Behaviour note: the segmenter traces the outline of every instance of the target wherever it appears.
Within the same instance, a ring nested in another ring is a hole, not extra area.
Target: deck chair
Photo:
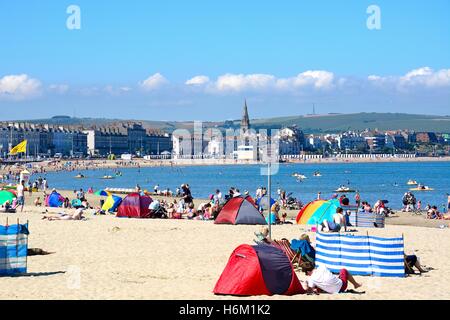
[[[280,240],[273,240],[273,245],[274,245],[284,251],[287,256],[295,269],[299,268],[302,261],[300,253],[295,251],[291,249],[289,240],[288,240],[284,238]]]

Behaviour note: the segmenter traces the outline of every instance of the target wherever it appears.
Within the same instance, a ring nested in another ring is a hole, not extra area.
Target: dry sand
[[[30,226],[29,247],[55,252],[50,255],[28,257],[28,275],[0,278],[0,299],[224,299],[237,299],[229,296],[215,296],[212,291],[234,248],[243,243],[253,244],[253,232],[259,230],[259,226],[243,226],[215,225],[211,222],[182,220],[148,220],[117,218],[112,215],[94,216],[88,212],[86,221],[53,221],[41,220],[43,208],[26,207],[25,213],[8,215],[10,224],[14,223],[18,217],[22,223],[29,219]],[[384,229],[369,229],[370,234],[391,237],[405,235],[407,254],[416,253],[423,263],[436,269],[422,276],[416,275],[405,278],[357,277],[357,281],[361,282],[366,293],[361,295],[351,294],[310,296],[298,295],[292,297],[276,296],[270,297],[264,296],[251,298],[271,299],[450,299],[450,229],[439,229],[434,226],[424,227],[397,225],[389,225]],[[306,231],[304,226],[294,225],[273,226],[273,238],[296,238]],[[423,217],[412,217],[409,213],[395,219],[410,221],[424,220]],[[0,223],[5,224],[6,214],[0,214]],[[301,281],[306,279],[303,274],[297,273]],[[359,233],[366,233],[368,229],[359,229]],[[48,209],[56,213],[62,209]],[[309,233],[313,243],[314,235]]]

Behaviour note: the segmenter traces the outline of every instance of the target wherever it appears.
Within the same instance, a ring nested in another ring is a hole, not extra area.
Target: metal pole
[[[269,158],[268,167],[268,186],[267,193],[268,199],[269,217],[268,222],[269,220],[269,238],[272,239],[271,228],[271,189],[271,163]]]

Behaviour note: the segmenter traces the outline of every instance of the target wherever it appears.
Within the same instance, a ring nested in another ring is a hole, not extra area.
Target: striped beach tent
[[[14,225],[4,226],[0,225],[0,276],[18,274],[27,272],[27,261],[28,239],[28,224],[18,224]]]
[[[404,238],[385,238],[370,236],[369,235],[359,236],[339,234],[326,234],[317,232],[316,235],[316,266],[324,265],[332,272],[338,273],[343,268],[347,269],[351,274],[360,275],[368,275],[384,277],[405,277],[404,256]]]

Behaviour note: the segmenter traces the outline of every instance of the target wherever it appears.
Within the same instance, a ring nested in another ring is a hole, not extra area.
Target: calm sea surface
[[[409,179],[413,179],[425,185],[432,187],[435,191],[419,192],[413,192],[418,200],[422,200],[423,208],[427,203],[438,205],[440,209],[446,202],[447,198],[446,193],[450,193],[450,162],[419,162],[415,163],[364,163],[342,164],[280,164],[279,172],[272,177],[272,194],[276,194],[276,189],[281,188],[305,203],[316,198],[318,190],[322,192],[323,198],[331,197],[333,191],[341,185],[345,185],[360,191],[362,199],[374,204],[378,199],[389,200],[389,205],[394,208],[400,208],[402,196],[411,186],[405,185]],[[238,188],[242,193],[247,189],[253,196],[258,186],[267,185],[267,176],[260,175],[260,170],[264,166],[254,165],[226,165],[218,166],[166,167],[121,169],[123,175],[110,180],[99,179],[104,175],[114,175],[113,170],[80,171],[86,176],[85,180],[73,178],[79,172],[59,172],[46,174],[50,188],[64,189],[68,190],[93,187],[95,190],[108,187],[133,188],[138,184],[144,189],[153,190],[154,185],[159,184],[161,190],[169,188],[173,191],[183,183],[190,184],[193,196],[199,198],[207,198],[217,188],[226,193],[231,186]],[[308,176],[303,182],[298,182],[291,174],[297,172]],[[313,177],[314,171],[321,171],[322,177]],[[353,201],[353,193],[349,198]],[[39,178],[38,174],[32,178]]]

